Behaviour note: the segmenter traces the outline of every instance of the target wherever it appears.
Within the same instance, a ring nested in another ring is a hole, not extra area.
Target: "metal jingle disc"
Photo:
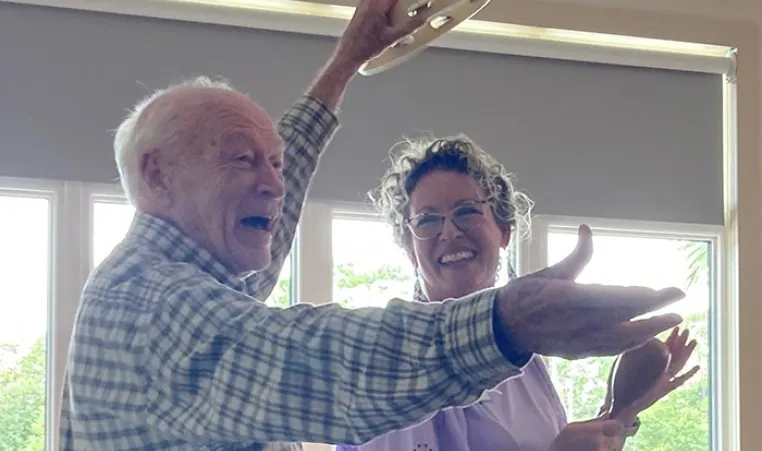
[[[400,64],[412,58],[428,46],[433,41],[466,20],[470,19],[492,0],[400,0],[395,7],[392,19],[392,24],[397,25],[420,15],[426,17],[426,23],[412,34],[407,36],[388,48],[375,58],[367,62],[359,69],[359,73],[365,76],[377,74]]]

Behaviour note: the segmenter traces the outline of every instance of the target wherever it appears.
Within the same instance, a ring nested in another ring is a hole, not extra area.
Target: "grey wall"
[[[519,176],[519,186],[529,191],[537,202],[538,213],[716,224],[722,224],[721,76],[589,64],[431,48],[417,58],[387,73],[354,81],[341,114],[343,126],[324,157],[310,198],[363,201],[365,192],[376,185],[387,164],[387,150],[404,135],[467,133]],[[223,75],[277,116],[297,97],[332,50],[334,41],[328,38],[5,4],[0,2],[0,175],[106,182],[116,179],[110,135],[127,108],[149,91],[190,75]]]

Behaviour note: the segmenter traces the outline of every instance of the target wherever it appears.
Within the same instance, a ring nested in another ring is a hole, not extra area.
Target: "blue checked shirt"
[[[483,291],[461,301],[428,304],[392,300],[387,309],[346,310],[335,304],[316,306],[302,304],[286,309],[270,307],[259,301],[270,295],[291,245],[309,183],[320,153],[339,125],[335,116],[320,102],[305,96],[279,121],[279,130],[286,143],[285,165],[286,195],[283,219],[275,234],[271,267],[244,280],[228,272],[217,260],[166,221],[144,214],[137,216],[123,243],[91,274],[84,290],[71,342],[61,420],[61,449],[66,451],[177,450],[245,450],[288,451],[301,449],[297,442],[360,443],[391,430],[407,427],[442,408],[475,402],[485,390],[521,372],[498,351],[492,325],[495,290]]]

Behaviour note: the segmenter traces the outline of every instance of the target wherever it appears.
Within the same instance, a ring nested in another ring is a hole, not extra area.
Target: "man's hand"
[[[392,12],[398,0],[360,0],[353,16],[339,41],[334,58],[338,62],[353,67],[355,71],[366,62],[377,56],[384,50],[426,23],[424,18],[420,16],[412,18],[407,22],[394,26],[391,22]]]
[[[601,285],[584,285],[573,282],[592,257],[592,234],[587,226],[581,226],[579,230],[579,240],[576,248],[567,258],[553,266],[532,274],[518,278],[499,290],[497,301],[497,309],[502,320],[508,328],[516,346],[522,350],[548,356],[556,356],[571,360],[595,356],[607,356],[616,355],[640,345],[652,337],[681,323],[683,319],[674,313],[631,322],[636,317],[660,309],[684,297],[684,293],[675,287],[657,291],[643,287],[628,287]]]
[[[398,26],[393,26],[390,19],[392,11],[398,0],[361,0],[338,43],[335,52],[310,89],[309,94],[321,101],[331,109],[335,110],[341,102],[346,88],[359,69],[364,63],[377,56],[385,49],[425,24],[425,20],[421,17],[412,18],[407,22]]]
[[[620,422],[616,420],[611,420],[599,418],[588,421],[569,423],[561,432],[551,444],[547,451],[616,451],[622,448],[624,439],[623,434],[624,428]]]

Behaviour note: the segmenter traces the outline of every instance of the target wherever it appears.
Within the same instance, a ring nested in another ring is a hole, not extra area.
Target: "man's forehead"
[[[196,136],[200,133],[208,136],[210,142],[229,139],[233,141],[244,139],[254,148],[274,154],[281,153],[285,147],[272,119],[262,108],[246,95],[233,90],[209,87],[185,87],[164,93],[148,105],[141,116],[141,120],[153,120],[155,112],[165,111],[162,115],[172,121],[176,126],[192,129]]]
[[[195,108],[197,114],[201,115],[200,120],[209,124],[214,124],[223,135],[227,132],[248,135],[267,142],[270,146],[282,146],[282,141],[276,130],[273,120],[265,110],[245,94],[235,91],[216,88],[190,88],[196,90],[186,94],[192,97],[190,108]]]
[[[264,125],[272,125],[272,120],[265,110],[245,94],[233,90],[213,87],[182,87],[163,93],[157,97],[146,106],[140,119],[146,119],[159,111],[169,111],[176,116],[192,115],[197,116],[219,116],[222,111],[229,116],[239,115],[248,117],[255,122]]]

